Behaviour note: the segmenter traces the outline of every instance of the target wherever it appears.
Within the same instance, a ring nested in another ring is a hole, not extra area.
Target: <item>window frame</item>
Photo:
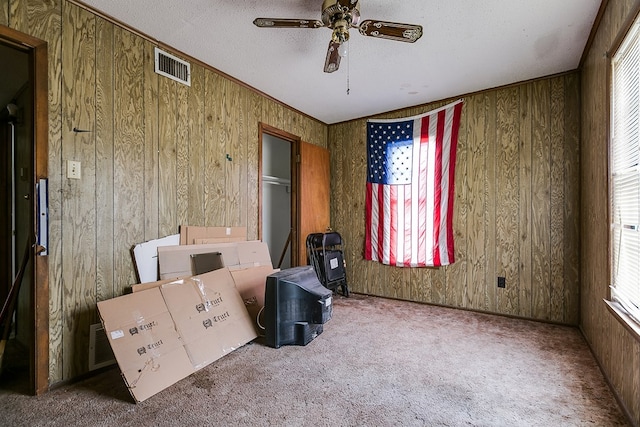
[[[609,70],[610,76],[609,83],[609,105],[608,156],[608,177],[609,191],[607,199],[609,218],[608,222],[609,228],[608,234],[609,254],[609,275],[610,283],[609,298],[604,300],[609,310],[639,342],[640,340],[640,297],[632,295],[631,300],[618,297],[616,293],[614,279],[618,266],[615,260],[621,258],[618,250],[622,237],[616,240],[616,230],[621,237],[624,230],[629,231],[625,223],[614,225],[614,200],[617,196],[614,190],[614,176],[621,176],[620,169],[614,171],[614,151],[616,124],[616,106],[617,94],[616,70],[619,54],[627,49],[630,43],[634,43],[636,52],[635,64],[638,70],[633,85],[637,87],[635,100],[637,111],[634,112],[639,120],[635,128],[640,135],[640,58],[640,17],[636,12],[614,44],[613,52],[610,56]],[[640,137],[638,141],[628,145],[637,144],[632,150],[637,153],[640,160]],[[640,176],[638,161],[630,169],[635,168],[636,174]],[[640,216],[635,222],[635,231],[639,233],[638,226],[640,222]]]

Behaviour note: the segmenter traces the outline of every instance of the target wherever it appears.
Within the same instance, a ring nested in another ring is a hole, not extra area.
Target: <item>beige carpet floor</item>
[[[0,385],[0,425],[19,426],[416,426],[628,426],[579,330],[575,328],[353,294],[349,299],[336,295],[332,319],[325,326],[324,332],[306,346],[287,346],[277,349],[266,347],[258,340],[241,348],[141,403],[133,402],[116,368],[109,369],[82,381],[58,387],[41,396],[33,397],[21,393],[9,374],[5,374]]]

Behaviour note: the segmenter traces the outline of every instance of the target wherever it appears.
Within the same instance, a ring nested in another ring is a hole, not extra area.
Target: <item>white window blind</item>
[[[640,324],[640,170],[639,166],[640,156],[640,36],[639,25],[636,21],[612,60],[612,120],[609,162],[610,180],[610,207],[611,229],[610,237],[611,251],[611,299],[619,304]]]

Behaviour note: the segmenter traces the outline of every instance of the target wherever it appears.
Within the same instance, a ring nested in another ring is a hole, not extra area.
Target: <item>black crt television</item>
[[[268,346],[278,348],[284,345],[306,345],[323,331],[323,325],[332,318],[332,292],[320,283],[312,266],[302,266],[282,270],[267,276],[265,286],[265,302],[263,314],[263,325],[265,329],[265,341]]]

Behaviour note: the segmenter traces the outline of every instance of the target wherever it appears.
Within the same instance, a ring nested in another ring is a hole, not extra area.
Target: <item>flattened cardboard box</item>
[[[270,266],[259,266],[230,271],[236,286],[243,300],[246,309],[251,319],[257,333],[263,332],[258,324],[258,316],[264,304],[266,276],[280,270],[274,269]]]
[[[140,402],[146,399],[194,372],[194,368],[180,339],[159,288],[155,288],[103,301],[97,304],[102,323],[128,389],[136,401]]]
[[[212,252],[221,252],[224,266],[230,269],[239,269],[264,265],[272,266],[270,254],[266,243],[259,241],[245,241],[239,242],[196,245],[185,245],[158,247],[158,254],[160,273],[161,279],[174,279],[180,277],[187,277],[192,275],[191,255]]]
[[[259,241],[249,241],[237,243],[238,259],[238,263],[234,265],[226,265],[231,269],[243,269],[251,267],[266,266],[273,268],[268,246],[265,242]]]
[[[197,369],[205,366],[256,338],[257,334],[231,275],[227,267],[207,273],[160,286],[162,294],[193,365]]]
[[[191,255],[212,252],[220,252],[222,255],[222,260],[225,266],[234,265],[239,264],[237,243],[225,243],[194,245],[185,245],[158,247],[158,256],[160,275],[161,280],[170,279],[174,279],[182,277],[188,277],[193,275],[191,260]]]
[[[176,280],[179,280],[180,278],[176,279],[170,279],[160,280],[152,282],[148,282],[144,283],[136,284],[131,285],[131,291],[134,293],[143,291],[148,289],[160,287],[161,285],[172,282]]]
[[[180,228],[180,245],[187,245],[209,243],[232,242],[243,241],[247,241],[247,231],[246,227],[214,227],[194,226],[182,225]]]
[[[160,246],[165,246],[178,245],[180,240],[180,234],[176,234],[159,239],[151,240],[134,246],[131,251],[135,262],[136,273],[140,283],[152,282],[158,280],[159,272],[158,263],[157,248]]]

